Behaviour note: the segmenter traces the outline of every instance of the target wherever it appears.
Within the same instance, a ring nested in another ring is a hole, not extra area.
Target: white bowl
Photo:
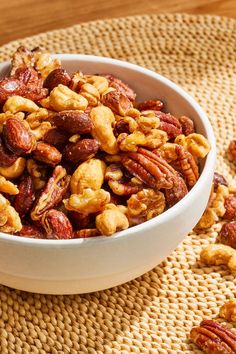
[[[137,93],[138,100],[158,97],[166,103],[167,110],[177,116],[184,115],[190,116],[194,120],[197,131],[207,137],[211,145],[211,150],[202,166],[202,173],[197,183],[187,195],[177,204],[162,214],[142,224],[116,234],[111,237],[99,237],[87,239],[59,240],[45,240],[20,237],[0,233],[0,283],[21,290],[49,294],[63,294],[84,293],[100,290],[118,285],[135,278],[152,269],[170,254],[199,220],[206,206],[210,192],[214,169],[216,153],[213,131],[206,115],[193,98],[178,86],[164,77],[151,71],[133,64],[108,58],[92,56],[63,54],[56,56],[61,59],[64,68],[71,72],[78,70],[87,73],[112,73],[127,82]],[[1,76],[5,75],[9,69],[9,63],[2,63],[0,67]]]

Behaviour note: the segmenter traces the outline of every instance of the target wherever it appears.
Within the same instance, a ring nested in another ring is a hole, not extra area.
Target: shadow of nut
[[[76,110],[66,110],[68,111],[63,111],[56,114],[53,119],[53,122],[56,127],[62,130],[71,134],[77,134],[75,133],[83,134],[90,133],[92,129],[92,122],[88,114],[84,112]]]
[[[99,144],[96,139],[82,139],[75,143],[71,143],[66,146],[63,152],[63,158],[68,161],[75,163],[81,162],[91,158],[96,154],[99,148]]]

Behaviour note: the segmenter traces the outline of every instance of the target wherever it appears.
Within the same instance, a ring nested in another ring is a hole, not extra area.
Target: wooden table
[[[42,0],[38,1],[32,0],[0,0],[0,26],[1,30],[0,45],[10,41],[42,32],[65,27],[92,20],[140,14],[153,14],[167,12],[184,12],[196,14],[212,14],[232,17],[236,18],[236,0],[108,0]]]

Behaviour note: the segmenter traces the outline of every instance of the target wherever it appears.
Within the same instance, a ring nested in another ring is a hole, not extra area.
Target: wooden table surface
[[[195,14],[212,14],[232,17],[236,18],[236,0],[108,0],[42,0],[38,1],[32,0],[0,0],[0,26],[1,30],[0,45],[10,41],[42,32],[57,29],[92,20],[109,18],[140,14],[154,14],[166,12],[183,12]]]

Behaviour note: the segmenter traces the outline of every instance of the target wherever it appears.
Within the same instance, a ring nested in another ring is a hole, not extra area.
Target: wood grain
[[[232,17],[236,18],[236,0],[108,0],[42,0],[38,1],[32,0],[0,0],[0,26],[1,30],[0,45],[10,41],[42,32],[65,27],[75,24],[92,20],[109,18],[139,14],[148,14],[168,12],[183,12],[197,14],[212,14]]]

